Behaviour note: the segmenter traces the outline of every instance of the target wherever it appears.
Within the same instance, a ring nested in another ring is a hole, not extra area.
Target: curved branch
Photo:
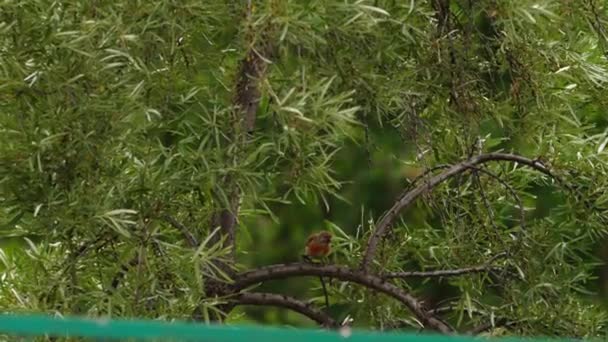
[[[383,293],[396,299],[408,307],[421,322],[433,329],[443,333],[452,333],[453,329],[447,324],[434,316],[427,313],[420,301],[405,291],[381,278],[376,276],[370,275],[358,270],[353,270],[343,266],[331,265],[314,265],[303,263],[293,263],[291,264],[281,264],[268,266],[252,270],[242,273],[235,278],[234,290],[239,291],[244,288],[260,282],[271,280],[281,279],[299,276],[322,276],[352,282]]]
[[[336,328],[340,326],[334,319],[325,313],[295,298],[283,295],[267,293],[241,293],[229,299],[237,305],[250,305],[273,306],[284,308],[297,312],[307,317],[325,327],[330,328]]]
[[[473,273],[479,273],[493,270],[494,269],[498,269],[498,267],[492,267],[491,264],[494,261],[507,255],[504,251],[490,258],[487,262],[482,265],[471,267],[456,269],[445,270],[425,271],[417,271],[395,272],[388,273],[382,276],[385,279],[420,277],[449,277],[456,276]]]
[[[489,153],[476,156],[454,165],[440,174],[434,176],[428,180],[409,191],[399,198],[395,204],[382,216],[368,242],[364,257],[361,263],[361,269],[365,271],[368,270],[381,240],[386,234],[399,214],[412,203],[421,195],[431,191],[435,186],[452,177],[462,173],[477,165],[486,163],[492,161],[508,161],[522,164],[541,172],[555,179],[557,179],[541,162],[517,155],[502,153]]]

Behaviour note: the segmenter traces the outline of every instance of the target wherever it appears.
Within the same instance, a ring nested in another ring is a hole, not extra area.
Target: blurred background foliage
[[[190,250],[176,230],[159,218],[170,212],[203,240],[211,232],[210,215],[228,199],[221,179],[233,178],[243,194],[237,239],[239,269],[299,260],[308,234],[326,228],[336,235],[331,261],[357,266],[374,223],[408,185],[427,168],[454,163],[481,152],[504,151],[540,159],[565,181],[561,185],[534,171],[499,162],[488,167],[521,196],[527,223],[523,228],[516,199],[494,178],[469,173],[440,186],[409,209],[381,247],[374,268],[390,271],[448,269],[481,264],[503,250],[510,256],[499,263],[517,274],[474,274],[456,278],[398,281],[400,285],[446,313],[445,318],[461,330],[498,317],[514,324],[494,330],[493,334],[604,336],[608,317],[603,302],[608,276],[602,262],[607,259],[606,228],[607,61],[606,1],[591,0],[569,1],[444,0],[422,1],[358,1],[275,0],[253,1],[250,17],[245,14],[247,3],[235,1],[1,1],[0,5],[0,268],[2,272],[0,303],[6,310],[185,319],[199,303],[215,311],[219,300],[204,296],[204,279],[222,277],[216,272],[201,274],[201,267],[227,252],[219,248]],[[395,302],[370,291],[339,282],[331,285],[330,313],[337,319],[353,316],[355,326],[385,329],[416,329],[412,316]],[[258,42],[271,42],[275,49],[260,87],[262,94],[250,143],[243,147],[230,137],[236,119],[233,101],[239,63]],[[314,324],[295,313],[264,307],[239,307],[231,312],[228,321],[303,326]],[[294,279],[264,284],[262,289],[322,302],[318,279]]]

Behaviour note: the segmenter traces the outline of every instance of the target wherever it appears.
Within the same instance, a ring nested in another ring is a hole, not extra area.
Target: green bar
[[[6,334],[15,336],[43,336],[100,338],[145,340],[154,339],[165,339],[195,341],[232,342],[252,341],[324,342],[368,342],[372,341],[385,342],[397,341],[402,342],[466,342],[479,341],[479,338],[456,336],[380,333],[354,331],[348,336],[342,336],[339,332],[329,331],[248,326],[206,325],[193,323],[134,320],[116,320],[69,318],[57,318],[41,315],[8,315],[0,315],[0,334]],[[500,339],[501,342],[523,341],[521,339]]]

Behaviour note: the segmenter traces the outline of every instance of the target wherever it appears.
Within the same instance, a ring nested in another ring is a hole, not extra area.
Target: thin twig
[[[500,268],[491,266],[491,263],[498,259],[506,256],[507,254],[505,251],[494,256],[482,265],[471,267],[456,269],[443,270],[427,271],[417,271],[395,272],[388,273],[381,276],[385,279],[404,278],[411,278],[415,277],[419,278],[424,277],[430,278],[431,277],[450,277],[457,276],[474,273],[478,273],[490,271],[496,269]]]
[[[500,153],[489,153],[476,156],[454,165],[440,174],[434,176],[428,180],[409,191],[397,200],[395,204],[385,213],[377,224],[376,228],[368,242],[364,257],[361,263],[361,269],[367,271],[374,257],[380,242],[389,230],[395,220],[402,211],[410,205],[421,195],[430,191],[436,186],[446,180],[462,173],[478,164],[483,164],[492,161],[506,161],[523,164],[547,175],[557,180],[560,180],[541,163],[537,160],[533,160],[522,156],[512,154]]]
[[[404,290],[390,283],[379,277],[365,273],[359,270],[354,270],[343,266],[333,265],[312,265],[305,263],[294,263],[290,264],[284,264],[272,265],[247,271],[236,276],[233,286],[233,291],[237,292],[249,286],[265,281],[295,277],[300,276],[323,276],[351,282],[355,283],[388,295],[396,299],[408,307],[414,314],[422,324],[440,332],[448,334],[453,333],[453,329],[447,324],[441,320],[433,316],[428,314],[420,301]]]
[[[319,277],[323,292],[325,301],[325,304],[326,310],[329,310],[329,302],[327,289],[325,283],[325,282],[322,276]]]
[[[283,295],[267,293],[241,293],[229,299],[237,305],[254,305],[275,306],[285,308],[299,313],[307,317],[325,327],[330,328],[336,328],[340,326],[334,319],[327,314],[315,308],[310,305],[292,297]]]
[[[325,306],[328,311],[329,308],[329,302],[327,289],[325,283],[325,282],[322,276],[319,276],[320,283],[322,287],[324,297],[325,301]],[[304,262],[309,263],[315,265],[314,261],[310,257],[306,255],[302,255]],[[331,284],[331,277],[330,280],[330,286]]]

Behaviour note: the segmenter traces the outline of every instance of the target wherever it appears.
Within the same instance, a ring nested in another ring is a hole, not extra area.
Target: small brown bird
[[[322,231],[315,234],[310,235],[306,243],[305,252],[305,256],[309,258],[321,258],[327,256],[331,251],[331,241],[332,237],[331,233],[326,231]]]

